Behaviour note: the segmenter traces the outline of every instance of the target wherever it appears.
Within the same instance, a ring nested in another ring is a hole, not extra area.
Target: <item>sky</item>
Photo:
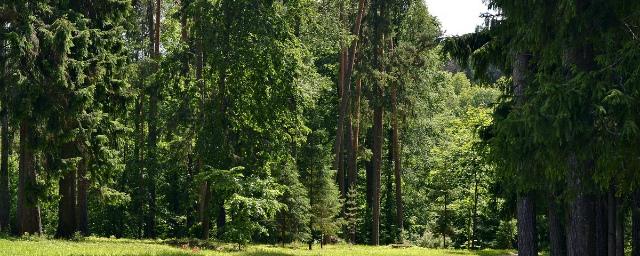
[[[481,25],[483,23],[483,19],[479,17],[481,13],[487,12],[487,6],[480,0],[425,0],[431,14],[437,17],[442,25],[443,30],[447,36],[464,34],[474,32],[477,25]]]

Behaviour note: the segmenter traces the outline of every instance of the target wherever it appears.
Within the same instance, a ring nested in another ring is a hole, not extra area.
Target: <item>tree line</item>
[[[567,163],[566,145],[553,136],[579,136],[570,120],[583,116],[573,112],[582,100],[557,96],[550,81],[587,76],[550,60],[560,55],[527,40],[539,40],[559,47],[560,43],[544,36],[552,22],[540,24],[538,36],[531,37],[527,19],[509,14],[550,16],[550,8],[531,13],[501,2],[492,3],[502,14],[476,33],[445,40],[439,24],[421,0],[377,0],[339,1],[147,0],[41,1],[11,0],[0,3],[0,116],[0,232],[8,235],[41,234],[64,238],[92,235],[140,238],[189,238],[212,239],[237,243],[320,243],[343,241],[356,244],[411,243],[427,247],[484,248],[526,248],[527,241],[555,250],[571,190],[559,163]],[[613,147],[632,137],[617,136],[621,118],[601,114],[597,128],[606,131],[598,141],[613,151],[601,156],[610,164],[626,158],[624,147]],[[615,43],[626,46],[593,59],[622,65],[633,58],[633,38]],[[625,209],[625,191],[632,189],[631,177],[610,175],[606,184],[615,184],[620,212]],[[582,142],[574,144],[575,161],[582,161],[584,144],[591,136],[581,118]],[[542,213],[546,205],[537,203],[552,190],[554,215]],[[543,123],[550,114],[534,112],[540,109],[558,112],[565,122]],[[584,200],[589,199],[602,175],[591,184],[580,181],[575,186],[590,186]],[[624,81],[624,73],[613,74],[605,64],[611,82]],[[536,227],[541,231],[548,229],[551,242],[539,233],[526,233]],[[538,225],[535,217],[553,220],[555,225]],[[553,99],[573,106],[562,108],[544,101]],[[510,61],[515,52],[521,52],[522,62]],[[626,39],[629,30],[615,30]],[[573,28],[572,20],[561,31]],[[587,98],[581,90],[570,91]],[[593,158],[593,167],[603,161]]]
[[[495,164],[497,177],[509,192],[517,195],[516,204],[519,255],[538,255],[542,244],[548,243],[550,255],[624,255],[630,248],[633,255],[640,255],[640,201],[637,175],[637,117],[638,95],[637,70],[639,4],[631,1],[592,1],[578,0],[556,1],[526,1],[494,0],[488,3],[496,12],[487,16],[487,26],[477,32],[448,40],[445,47],[458,61],[475,70],[477,77],[481,79],[491,67],[503,70],[511,76],[511,85],[493,113],[493,122],[481,131],[487,153],[485,158]]]

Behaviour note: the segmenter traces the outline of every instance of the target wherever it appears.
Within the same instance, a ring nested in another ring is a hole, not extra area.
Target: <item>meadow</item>
[[[167,241],[157,240],[139,240],[96,238],[88,238],[82,241],[72,241],[41,239],[0,239],[0,251],[2,255],[11,256],[66,256],[93,255],[100,256],[104,255],[115,256],[188,256],[192,255],[229,256],[344,256],[442,256],[506,256],[511,255],[509,251],[491,250],[476,251],[429,249],[416,247],[406,248],[393,248],[389,246],[372,246],[328,245],[321,249],[318,247],[311,251],[304,247],[290,246],[283,247],[270,245],[251,245],[241,251],[234,251],[231,245],[221,245],[213,249],[203,249],[196,246],[188,246],[184,244],[176,244],[170,245]]]

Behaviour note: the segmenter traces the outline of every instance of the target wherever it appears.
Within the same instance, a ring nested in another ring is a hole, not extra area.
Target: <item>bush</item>
[[[427,248],[438,248],[442,247],[442,238],[441,236],[437,236],[432,233],[428,231],[426,231],[419,239],[414,242],[416,246]],[[451,240],[448,236],[446,239],[447,244],[449,245],[451,244]]]

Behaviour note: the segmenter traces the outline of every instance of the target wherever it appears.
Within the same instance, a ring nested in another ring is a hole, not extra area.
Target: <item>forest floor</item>
[[[387,246],[374,247],[366,246],[332,245],[326,246],[322,249],[318,248],[310,251],[303,247],[279,247],[267,245],[256,245],[248,246],[244,251],[230,251],[231,246],[223,246],[216,250],[201,249],[184,245],[180,246],[172,246],[162,241],[96,238],[89,238],[82,241],[67,241],[43,239],[0,239],[0,254],[10,256],[41,256],[94,255],[135,256],[139,255],[148,256],[189,256],[193,255],[216,256],[337,256],[450,256],[505,256],[512,255],[509,251],[491,250],[475,251],[453,250],[440,250],[419,248],[415,247],[402,249],[398,249]]]

